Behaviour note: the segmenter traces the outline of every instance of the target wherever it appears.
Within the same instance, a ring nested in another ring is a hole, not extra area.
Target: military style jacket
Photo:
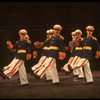
[[[14,48],[15,50],[16,48],[16,51],[15,58],[23,60],[27,59],[26,58],[26,54],[28,53],[32,54],[31,53],[30,45],[32,45],[26,41],[28,40],[21,40],[23,41],[19,40],[15,43]]]
[[[96,38],[93,36],[87,38],[86,36],[83,40],[83,44],[82,42],[83,50],[83,55],[82,53],[83,58],[88,58],[86,59],[92,60],[92,56],[93,50],[95,47],[96,51],[100,51],[99,44],[98,46],[97,38]]]
[[[64,41],[61,37],[60,39],[60,36],[53,36],[52,38],[44,42],[44,48],[43,46],[42,56],[50,57],[57,58],[58,58],[58,52],[65,52],[65,46]]]

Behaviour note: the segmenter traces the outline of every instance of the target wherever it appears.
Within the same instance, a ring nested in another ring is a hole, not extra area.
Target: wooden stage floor
[[[20,84],[18,74],[17,72],[10,80],[4,80],[0,78],[0,99],[31,99],[44,99],[42,98],[47,99],[66,99],[64,98],[78,99],[76,98],[85,99],[83,98],[88,99],[99,98],[100,100],[100,70],[95,70],[91,72],[93,72],[94,82],[94,84],[90,85],[85,85],[86,81],[85,79],[81,80],[73,81],[73,79],[72,74],[71,74],[67,76],[66,76],[64,72],[60,71],[59,72],[60,81],[60,85],[56,86],[52,86],[50,82],[48,83],[45,79],[45,78],[40,80],[36,80],[30,73],[27,73],[29,81],[29,86],[25,87],[21,87]]]

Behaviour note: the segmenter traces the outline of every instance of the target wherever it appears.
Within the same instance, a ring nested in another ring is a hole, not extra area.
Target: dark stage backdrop
[[[94,34],[93,35],[97,37],[99,44],[100,42],[100,2],[0,2],[0,67],[3,67],[9,64],[13,58],[13,54],[6,48],[6,46],[5,42],[10,39],[13,43],[20,38],[18,38],[18,31],[22,28],[26,28],[28,31],[31,41],[33,42],[37,40],[42,41],[44,41],[46,37],[46,30],[52,28],[54,24],[61,24],[63,28],[61,35],[62,34],[65,38],[65,42],[67,47],[69,40],[71,40],[71,32],[78,28],[82,30],[83,34],[83,37],[86,36],[85,27],[88,25],[93,25],[95,28]],[[100,69],[100,59],[98,60],[97,60],[93,58],[93,64],[92,68],[96,69]],[[37,60],[31,59],[31,60],[26,62],[27,69],[28,69],[37,62],[39,58]],[[67,58],[63,61],[57,61],[57,63],[60,63],[58,67],[58,69],[64,65],[68,60],[69,56],[69,52],[65,52],[67,53]],[[41,51],[41,50],[38,50],[40,55]]]

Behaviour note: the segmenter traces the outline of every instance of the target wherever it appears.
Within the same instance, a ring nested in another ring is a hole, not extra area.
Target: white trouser
[[[70,72],[68,68],[68,65],[71,64],[74,58],[75,57],[70,57],[67,63],[63,66],[63,70],[67,71],[65,72]]]
[[[52,80],[51,75],[49,71],[50,70],[47,70],[45,76],[46,76],[46,80]]]
[[[37,64],[36,64],[31,68],[34,73],[38,72],[44,65],[45,64],[46,56],[42,56]]]
[[[73,75],[75,75],[73,76],[78,75],[78,78],[84,78],[84,74],[83,69],[82,67],[78,68],[73,70]]]
[[[47,77],[46,75],[47,79],[52,79],[52,83],[56,83],[59,82],[59,77],[58,72],[56,66],[56,62],[55,60],[46,72],[48,75]]]
[[[71,68],[74,69],[74,65],[76,68],[76,66],[79,62],[81,58],[77,56],[75,56],[70,64]]]
[[[93,77],[92,72],[90,68],[90,64],[89,61],[83,66],[86,79],[87,82],[93,82]]]
[[[73,75],[76,76],[77,75],[78,77],[79,74],[78,69],[74,69],[76,70],[73,70]]]
[[[28,80],[25,67],[24,65],[24,61],[19,59],[14,58],[11,63],[7,66],[4,67],[4,72],[3,73],[9,78],[11,78],[18,70],[19,72],[19,76],[21,84],[28,84],[29,83]]]
[[[76,65],[71,66],[74,70],[78,68],[83,67],[84,68],[84,72],[86,79],[87,82],[93,82],[93,76],[90,68],[90,64],[88,60],[89,59],[83,58],[81,58]]]
[[[50,78],[51,77],[53,84],[55,82],[59,82],[58,72],[57,71],[55,58],[50,57],[42,56],[37,64],[35,65],[31,68],[35,74],[41,77],[41,78],[45,75],[43,74],[49,73]]]
[[[70,65],[73,70],[75,68],[73,66],[75,65],[76,68],[76,65],[81,58],[77,56],[74,57],[70,57],[70,58],[66,64],[64,65],[63,69],[68,72],[69,72],[68,65]]]
[[[85,65],[88,61],[86,58],[81,58],[76,61],[78,62],[72,65],[71,66],[72,70],[73,69],[79,68]]]
[[[78,74],[79,72],[78,77],[80,78],[84,78],[84,76],[83,67],[79,67],[81,68],[78,68]]]

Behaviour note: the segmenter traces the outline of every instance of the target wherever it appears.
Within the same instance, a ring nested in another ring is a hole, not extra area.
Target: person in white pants
[[[70,50],[70,57],[67,63],[63,66],[62,70],[66,73],[67,72],[68,74],[68,71],[69,71],[70,74],[70,71],[68,69],[69,64],[70,65],[75,65],[77,63],[81,56],[82,49],[81,48],[83,47],[79,46],[79,41],[80,43],[79,39],[80,40],[82,34],[81,30],[77,29],[78,30],[74,31],[71,33],[72,37],[72,41],[70,41],[68,47],[67,46],[66,50]],[[75,81],[78,79],[83,79],[84,78],[83,69],[82,68],[78,68],[75,70],[73,70],[74,80]]]
[[[19,32],[20,41],[19,39],[15,44],[14,46],[10,41],[7,41],[7,45],[8,49],[13,50],[15,50],[15,54],[16,53],[14,58],[9,65],[4,67],[3,69],[3,73],[5,77],[11,79],[16,72],[19,71],[19,75],[21,86],[25,86],[29,85],[29,82],[27,76],[26,69],[24,63],[25,59],[29,60],[31,57],[31,52],[30,48],[31,42],[30,41],[26,39],[27,31],[25,29],[21,29]]]
[[[87,83],[85,84],[93,84],[94,82],[93,76],[92,73],[90,66],[92,59],[92,51],[94,47],[96,50],[96,58],[99,58],[100,56],[100,55],[97,54],[100,54],[100,50],[99,45],[97,41],[97,38],[93,36],[92,37],[93,31],[96,29],[92,26],[90,25],[86,27],[87,36],[83,39],[82,44],[82,57],[78,62],[77,64],[73,65],[70,66],[70,69],[74,70],[80,67],[83,67],[84,68],[85,78],[86,76],[86,81]]]
[[[48,71],[49,72],[52,79],[52,83],[55,84],[59,84],[59,79],[57,70],[56,65],[56,59],[58,56],[58,51],[60,51],[59,55],[60,53],[60,55],[63,54],[65,55],[64,49],[65,51],[64,45],[61,41],[63,40],[59,37],[55,36],[55,32],[52,28],[50,31],[50,34],[52,34],[51,38],[48,40],[44,42],[44,47],[43,48],[42,55],[38,63],[37,65],[36,63],[36,65],[32,67],[32,70],[34,73],[38,78],[42,78],[46,73]],[[61,57],[60,59],[62,59]]]

